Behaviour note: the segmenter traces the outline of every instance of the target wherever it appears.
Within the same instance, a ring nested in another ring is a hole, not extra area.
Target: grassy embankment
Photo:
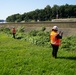
[[[73,51],[69,49],[74,46],[72,46],[73,45],[75,45],[76,38],[72,38],[74,39],[71,41],[75,41],[73,43],[71,46],[70,43],[69,40],[67,44],[66,41],[68,39],[64,38],[63,39],[64,41],[62,42],[66,44],[62,45],[62,48],[60,48],[58,53],[58,57],[59,58],[55,59],[50,56],[52,56],[51,54],[52,50],[51,47],[45,46],[38,46],[26,41],[17,39],[13,39],[11,36],[4,33],[0,33],[0,75],[76,75],[76,52],[75,50]],[[70,40],[71,40],[71,37],[67,38]],[[68,48],[66,47],[69,46]]]

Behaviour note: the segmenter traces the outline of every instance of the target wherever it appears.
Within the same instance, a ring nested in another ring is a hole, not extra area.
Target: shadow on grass
[[[76,57],[57,57],[57,59],[65,59],[72,60],[76,60]]]

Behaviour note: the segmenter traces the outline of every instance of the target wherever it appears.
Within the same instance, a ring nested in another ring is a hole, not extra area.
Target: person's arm
[[[62,39],[62,36],[58,34],[56,37],[58,39]]]
[[[56,38],[61,39],[62,39],[63,34],[64,33],[60,31],[58,35],[57,34]]]

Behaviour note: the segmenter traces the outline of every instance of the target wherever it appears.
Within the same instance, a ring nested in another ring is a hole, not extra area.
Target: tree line
[[[25,22],[38,21],[51,21],[51,19],[60,18],[76,18],[76,5],[72,5],[67,4],[63,5],[59,6],[60,5],[55,5],[52,7],[49,5],[48,5],[43,9],[37,9],[33,11],[28,12],[23,14],[18,14],[20,13],[14,14],[12,15],[7,17],[6,20],[8,22]]]

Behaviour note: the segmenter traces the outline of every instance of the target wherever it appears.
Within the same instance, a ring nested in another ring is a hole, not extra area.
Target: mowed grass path
[[[14,39],[11,37],[5,34],[1,33],[0,34],[0,75],[76,75],[76,52],[74,52],[62,50],[59,49],[58,56],[58,57],[59,58],[55,59],[50,56],[52,56],[51,54],[52,50],[51,47],[36,46],[36,45],[29,43],[23,40]]]

